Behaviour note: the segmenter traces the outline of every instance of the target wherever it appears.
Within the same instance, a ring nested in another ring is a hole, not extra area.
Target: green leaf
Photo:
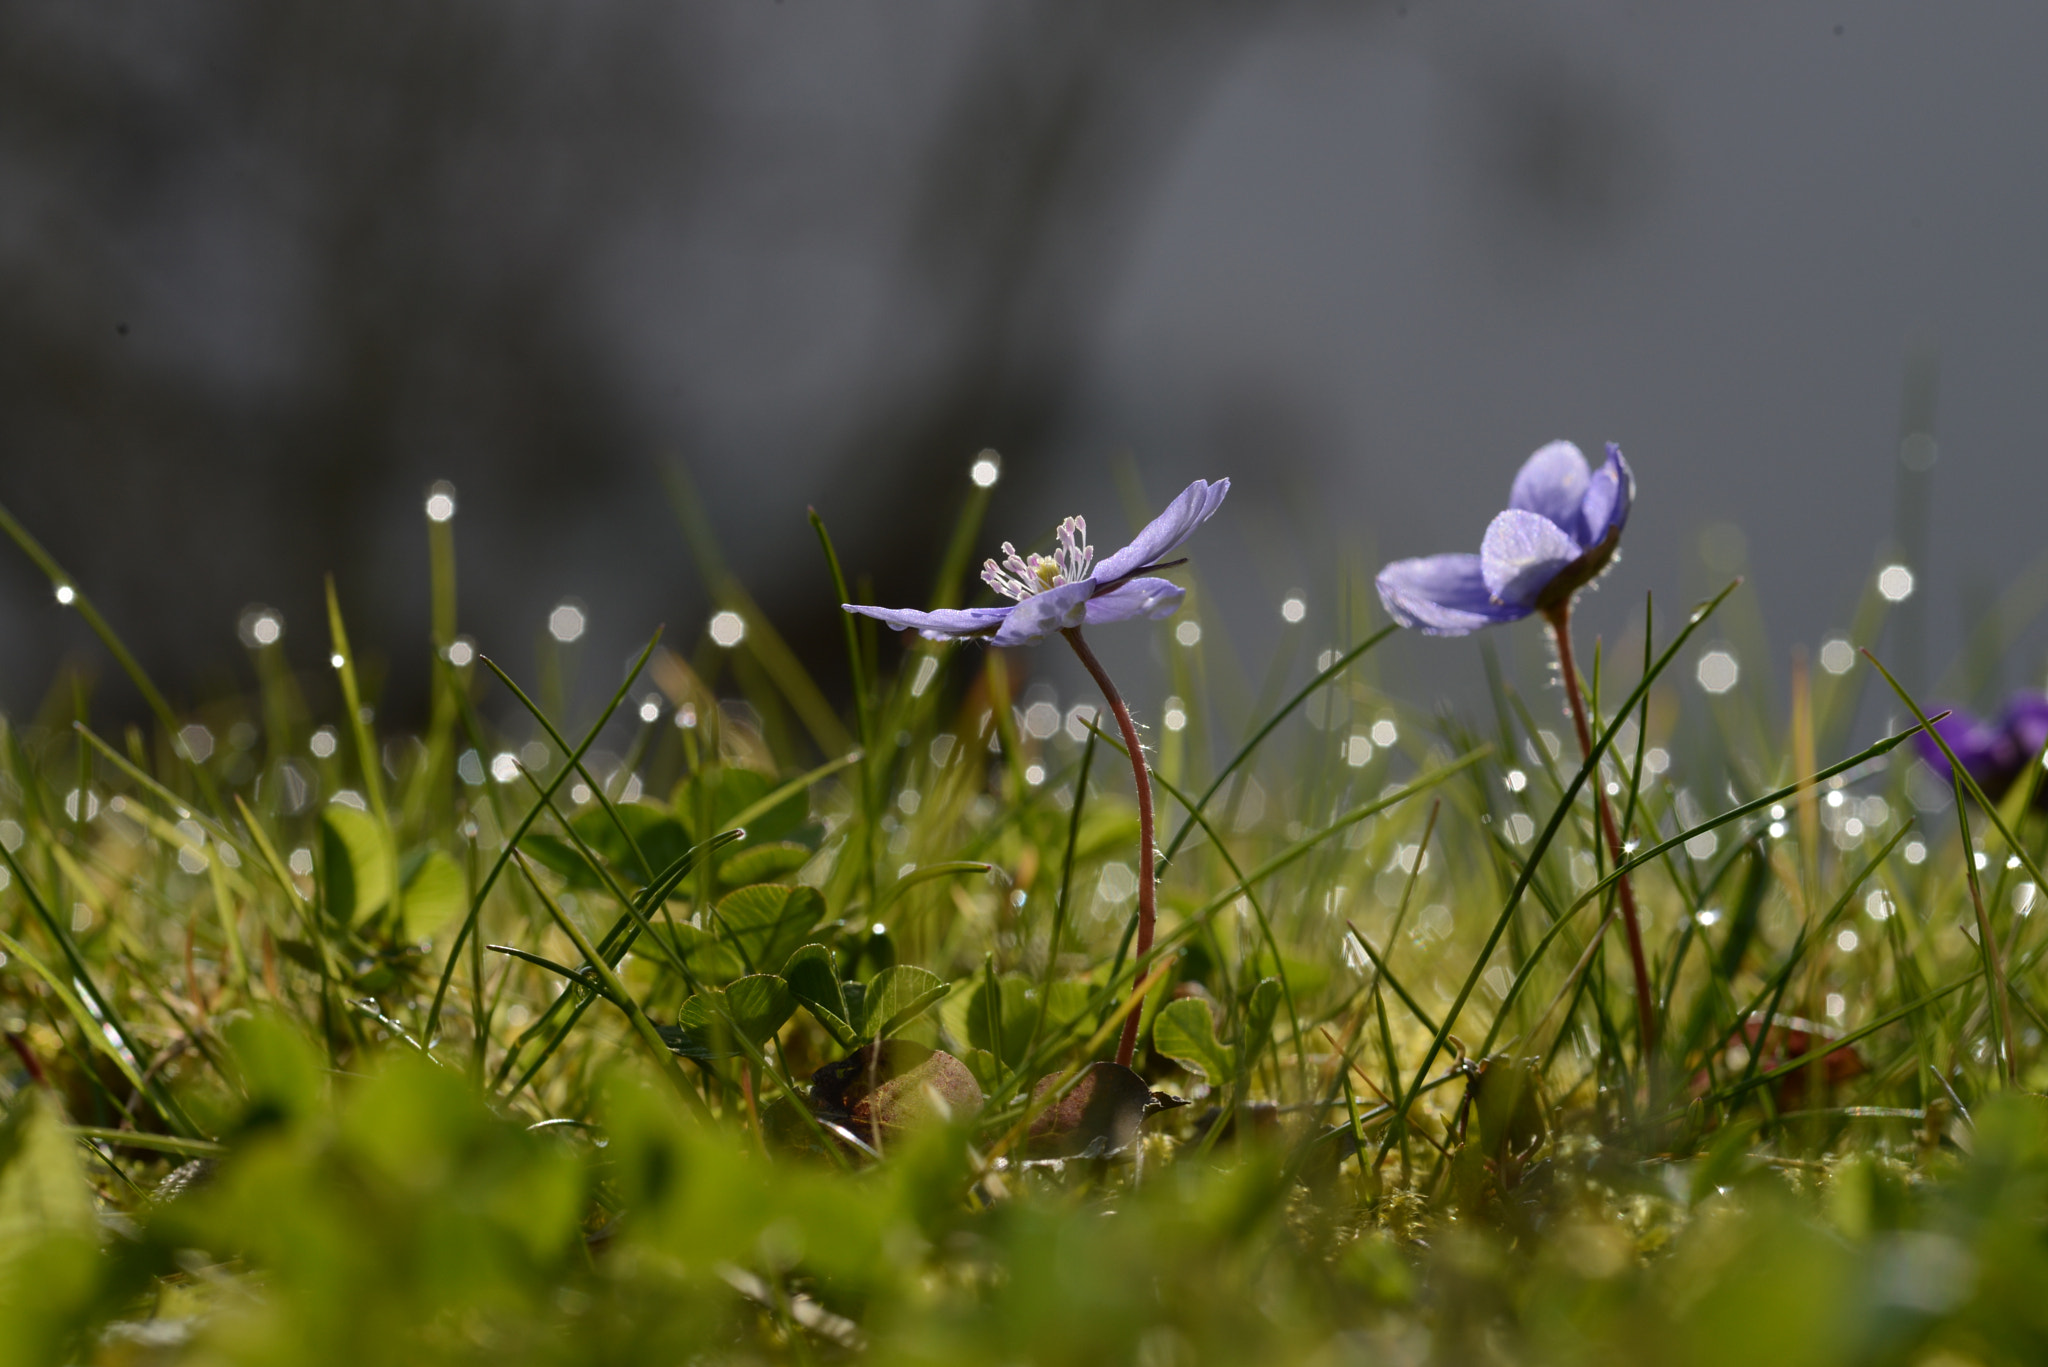
[[[786,982],[775,974],[759,974],[740,978],[724,989],[706,989],[684,1003],[676,1026],[662,1028],[659,1033],[675,1052],[693,1058],[707,1060],[729,1057],[742,1052],[733,1037],[734,1028],[756,1047],[766,1042],[792,1014],[797,1000]]]
[[[700,803],[709,802],[709,825],[697,838],[703,839],[729,828],[734,818],[777,789],[782,782],[774,775],[722,764],[693,774],[677,786],[673,798],[676,815],[687,830],[695,834],[701,818]],[[801,790],[747,823],[745,848],[783,840],[794,834],[809,819],[809,794]]]
[[[571,842],[551,835],[529,834],[520,841],[520,848],[542,866],[563,877],[572,887],[585,890],[604,890],[604,881],[596,869]]]
[[[662,934],[677,947],[690,974],[702,984],[722,985],[746,973],[747,969],[732,946],[721,942],[712,933],[687,924],[677,924],[673,928],[661,927]]]
[[[795,997],[784,980],[775,974],[760,974],[741,978],[725,988],[727,1002],[737,1024],[751,1041],[759,1045],[771,1036],[789,1019],[795,1008]]]
[[[1003,1078],[1005,1070],[1001,1062],[988,1050],[975,1048],[967,1051],[961,1061],[965,1064],[985,1093],[992,1091]]]
[[[66,1134],[55,1104],[37,1088],[23,1088],[0,1128],[0,1248],[15,1251],[30,1248],[53,1233],[89,1235],[97,1233],[96,1201],[78,1157],[76,1143]]]
[[[758,845],[744,844],[739,852],[718,866],[719,881],[729,886],[736,886],[771,881],[794,873],[810,861],[814,852],[807,846],[792,842],[773,842]]]
[[[947,995],[951,987],[942,979],[925,969],[906,965],[897,965],[882,970],[866,983],[859,1011],[858,1032],[865,1039],[885,1038],[908,1024]]]
[[[826,916],[822,895],[815,888],[777,884],[759,884],[738,889],[719,900],[715,913],[721,937],[739,954],[750,969],[757,971],[784,962]]]
[[[351,926],[389,903],[393,881],[388,846],[375,820],[366,813],[332,803],[322,810],[320,821],[321,880],[324,903],[328,914],[344,926]]]
[[[327,1062],[289,1017],[269,1012],[230,1020],[221,1030],[230,1049],[236,1081],[247,1102],[238,1124],[252,1128],[307,1120],[315,1114],[327,1093]]]
[[[286,958],[306,971],[317,974],[323,970],[324,962],[318,950],[308,942],[290,937],[279,937],[276,941],[277,948]]]
[[[794,952],[784,966],[782,975],[795,997],[843,1048],[851,1048],[859,1037],[852,1023],[853,1014],[837,977],[832,953],[826,945],[806,944]]]
[[[1269,977],[1260,981],[1253,990],[1247,1002],[1243,1037],[1244,1057],[1243,1066],[1248,1070],[1256,1063],[1260,1053],[1270,1042],[1275,1020],[1282,1000],[1280,985],[1276,978]]]
[[[1155,1051],[1199,1071],[1215,1086],[1225,1083],[1236,1074],[1236,1051],[1220,1043],[1216,1038],[1214,1021],[1209,1003],[1197,998],[1184,998],[1170,1003],[1160,1011],[1153,1025],[1153,1047]]]
[[[976,986],[965,1012],[967,1037],[971,1048],[988,1050],[1009,1064],[1019,1062],[1029,1047],[1033,1030],[1037,1028],[1040,1005],[1040,984],[1020,975],[1007,975],[998,980],[999,1010],[992,1019],[988,1001],[990,993],[986,983]],[[1046,1008],[1043,1038],[1054,1036],[1067,1025],[1086,1014],[1090,993],[1086,983],[1067,981],[1054,982]],[[999,1020],[999,1036],[992,1035],[991,1027]]]
[[[601,806],[595,806],[573,817],[570,824],[575,833],[608,864],[622,884],[637,887],[686,853],[692,844],[684,827],[664,807],[642,802],[614,803],[613,808],[618,820],[616,824]],[[637,858],[620,830],[622,825],[641,853]]]
[[[401,907],[405,936],[411,940],[424,939],[465,911],[469,901],[468,885],[462,869],[453,858],[441,851],[431,851],[417,863],[405,881]]]

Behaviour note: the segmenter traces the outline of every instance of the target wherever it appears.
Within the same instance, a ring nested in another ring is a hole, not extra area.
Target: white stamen
[[[1052,588],[1085,580],[1092,568],[1094,552],[1087,542],[1085,519],[1076,516],[1065,519],[1058,528],[1059,549],[1050,557],[1033,554],[1025,559],[1009,541],[1002,544],[1004,558],[1000,564],[994,559],[985,560],[981,578],[998,594],[1019,601]]]

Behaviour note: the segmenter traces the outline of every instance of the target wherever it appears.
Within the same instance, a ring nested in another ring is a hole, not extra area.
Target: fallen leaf
[[[1100,1060],[1087,1066],[1067,1092],[1038,1115],[1028,1130],[1027,1147],[1037,1157],[1105,1156],[1128,1148],[1137,1138],[1144,1120],[1152,1114],[1186,1104],[1182,1099],[1154,1091],[1129,1067]],[[1034,1101],[1056,1085],[1062,1075],[1047,1075],[1034,1088]]]
[[[967,1066],[951,1054],[903,1040],[887,1040],[858,1049],[848,1057],[818,1069],[812,1077],[812,1106],[821,1117],[846,1125],[868,1139],[934,1121],[962,1120],[979,1112],[985,1097]]]

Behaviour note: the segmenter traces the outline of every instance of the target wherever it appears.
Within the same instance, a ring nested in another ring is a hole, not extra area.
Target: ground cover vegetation
[[[1194,489],[1197,515],[1102,562],[1123,575],[1191,554],[1126,602],[1068,524],[995,617],[955,612],[941,638],[1036,614],[1043,637],[1111,619],[1156,638],[1170,692],[1128,699],[1146,763],[1133,775],[1123,721],[1095,695],[1055,698],[1008,648],[925,638],[848,614],[851,702],[834,707],[719,560],[701,517],[684,518],[719,609],[700,640],[650,639],[596,712],[567,703],[571,645],[552,642],[539,679],[516,680],[458,632],[451,490],[428,499],[433,706],[418,735],[380,726],[378,653],[350,639],[339,585],[317,630],[251,609],[247,691],[174,706],[62,568],[3,512],[0,524],[141,693],[154,724],[102,729],[82,677],[0,729],[0,1361],[118,1363],[578,1362],[2002,1364],[2048,1355],[2048,990],[2033,922],[2048,832],[2033,804],[2045,736],[1967,731],[1838,639],[1778,690],[1716,646],[1748,589],[1672,609],[1646,600],[1622,647],[1570,640],[1571,598],[1612,558],[1634,483],[1618,452],[1590,476],[1549,447],[1530,463],[1481,552],[1332,577],[1317,609],[1290,598],[1278,655],[1249,673],[1201,602],[1201,542],[1176,550],[1229,486]],[[1400,627],[1552,633],[1562,670],[1524,687],[1488,653],[1488,706],[1471,715],[1412,706],[1380,687],[1379,662]],[[980,460],[936,572],[930,612],[966,602],[996,463]],[[821,519],[818,589],[858,603]],[[1880,641],[1888,597],[1873,582],[1846,641]],[[1868,698],[1897,720],[1883,735],[1853,736]]]

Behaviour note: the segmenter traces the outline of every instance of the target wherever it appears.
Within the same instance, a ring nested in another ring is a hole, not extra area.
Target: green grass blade
[[[176,753],[185,760],[209,806],[219,806],[218,791],[210,774],[200,765],[191,761],[177,741],[180,726],[171,704],[84,591],[4,506],[0,506],[0,528],[50,580],[53,591],[69,592],[68,606],[78,612],[123,670],[151,710]]]
[[[1578,794],[1597,768],[1619,729],[1616,723],[1601,734],[1563,794],[1547,824],[1537,838],[1503,908],[1452,1003],[1397,1108],[1401,1115],[1411,1105],[1434,1062],[1512,919],[1544,854],[1571,813]],[[1742,582],[1738,578],[1697,609],[1656,662],[1654,670],[1644,676],[1615,714],[1624,718],[1638,706],[1656,680],[1690,638]],[[1383,1143],[1382,1156],[1402,1131],[1398,1120]]]
[[[635,838],[619,816],[615,805],[605,793],[603,784],[591,773],[583,762],[582,749],[571,746],[545,713],[506,672],[488,655],[479,655],[480,660],[541,726],[558,750],[568,757],[564,767],[581,775],[613,827],[631,852],[642,878],[651,880],[655,872]],[[551,795],[551,790],[539,800],[546,802]]]
[[[1822,769],[1809,776],[1730,809],[1630,857],[1627,861],[1600,879],[1577,899],[1573,907],[1596,898],[1615,882],[1697,837],[1786,800],[1829,779],[1884,755],[1901,745],[1921,728],[1917,726],[1882,739],[1854,755]]]
[[[1293,711],[1374,647],[1400,629],[1391,623],[1346,651],[1279,707],[1239,748],[1212,780],[1209,786],[1188,810],[1189,814],[1156,863],[1154,876],[1161,876],[1195,826],[1194,814],[1204,811],[1232,774],[1250,758],[1264,741]]]
[[[451,945],[419,1038],[430,1048],[435,1044],[442,1007],[464,944],[475,928],[486,898],[523,837],[542,813],[550,809],[545,799],[532,805],[510,836],[474,894],[470,906]],[[583,754],[593,744],[630,691],[660,639],[660,632],[654,633],[633,663],[621,684],[579,746],[570,753],[569,761],[545,786],[545,795],[551,796],[571,772],[578,771]]]
[[[599,952],[535,876],[525,858],[513,846],[512,858],[541,900],[560,930],[572,941],[604,989],[604,994],[626,1017],[639,1038],[646,1045],[680,1097],[702,1121],[712,1120],[708,1106],[682,1070],[680,1062],[661,1038],[655,1026],[616,973],[606,956]]]

